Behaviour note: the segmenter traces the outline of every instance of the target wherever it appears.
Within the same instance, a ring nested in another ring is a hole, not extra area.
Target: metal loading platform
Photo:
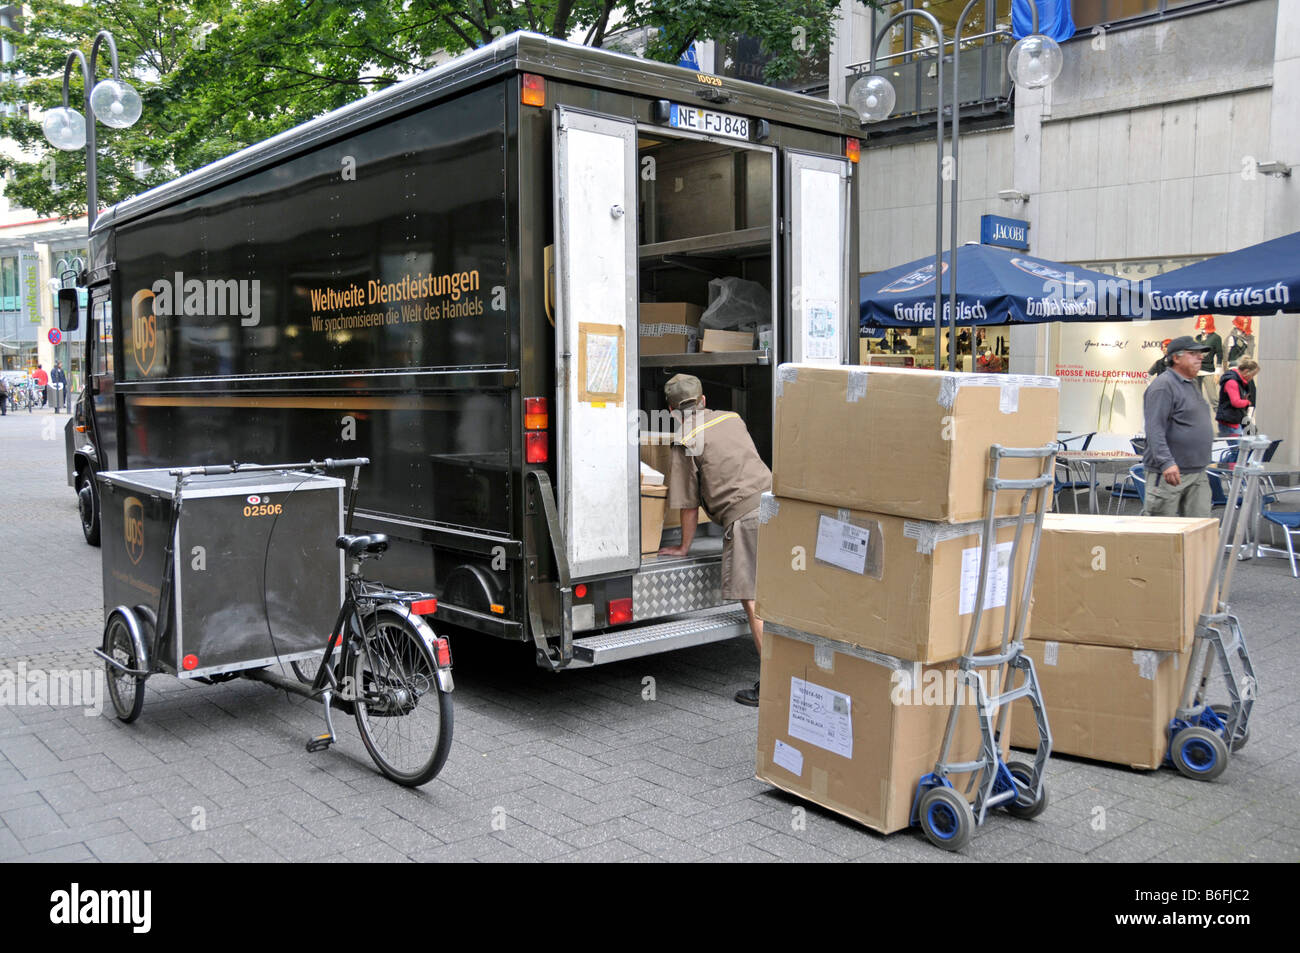
[[[682,648],[694,647],[749,634],[748,621],[744,610],[733,604],[713,608],[651,624],[629,627],[573,640],[573,659],[568,668],[578,668],[625,660]]]

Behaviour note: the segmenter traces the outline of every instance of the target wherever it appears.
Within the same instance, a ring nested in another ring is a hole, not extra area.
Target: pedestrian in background
[[[55,365],[50,374],[51,385],[55,388],[55,413],[61,412],[67,397],[67,380],[60,362],[56,360]]]
[[[7,407],[9,399],[9,388],[8,383],[2,372],[0,372],[0,416],[7,416]]]
[[[42,400],[42,407],[46,406],[47,402],[48,392],[49,376],[47,372],[43,370],[42,366],[38,363],[35,369],[30,375],[39,390]]]
[[[1254,407],[1256,402],[1256,387],[1254,381],[1260,368],[1256,361],[1247,359],[1224,373],[1221,380],[1219,400],[1216,415],[1219,436],[1242,436],[1242,425],[1250,408]]]
[[[1147,443],[1143,458],[1147,486],[1143,513],[1147,516],[1184,517],[1211,517],[1211,494],[1205,470],[1210,461],[1213,432],[1200,390],[1198,374],[1207,345],[1195,341],[1188,335],[1171,340],[1166,353],[1170,372],[1161,374],[1149,385],[1144,395],[1144,418]]]

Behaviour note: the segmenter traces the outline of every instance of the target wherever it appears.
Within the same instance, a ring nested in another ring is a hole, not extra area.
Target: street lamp
[[[73,151],[86,147],[88,230],[93,227],[97,212],[97,180],[95,117],[112,128],[129,128],[141,117],[142,101],[135,89],[120,80],[118,57],[114,39],[108,31],[101,30],[96,34],[88,64],[80,50],[73,49],[68,52],[63,77],[63,105],[47,112],[43,121],[43,131],[50,144],[63,151]],[[68,107],[71,70],[75,61],[80,64],[83,81],[83,113]],[[111,59],[112,78],[104,80],[93,86],[100,45],[107,44]]]
[[[942,328],[942,260],[943,102],[943,37],[941,27],[933,16],[922,11],[908,10],[893,17],[876,36],[871,48],[870,75],[855,85],[849,96],[849,104],[859,112],[864,123],[882,121],[892,113],[895,97],[892,85],[886,77],[875,73],[875,60],[879,43],[891,26],[908,15],[921,16],[929,20],[936,33],[937,69],[936,79],[938,160],[938,194],[936,202],[935,321],[935,369],[940,367]],[[968,15],[980,0],[969,0],[955,23],[953,39],[952,133],[951,194],[951,224],[949,264],[949,370],[956,370],[956,296],[959,194],[959,132],[960,110],[959,83],[960,38]],[[1030,88],[1041,88],[1053,82],[1062,70],[1062,56],[1058,43],[1039,32],[1039,16],[1036,2],[1029,0],[1033,33],[1014,44],[1008,59],[1008,71],[1013,83]]]
[[[896,97],[892,83],[884,76],[876,73],[876,58],[879,45],[892,27],[897,23],[911,17],[917,17],[927,20],[936,34],[937,51],[936,168],[936,229],[934,270],[935,274],[935,369],[939,370],[940,360],[942,291],[942,225],[944,162],[943,147],[944,132],[943,75],[943,32],[939,21],[926,10],[907,9],[893,16],[874,37],[870,52],[869,75],[855,84],[849,95],[849,105],[858,111],[864,123],[883,121],[892,113]]]

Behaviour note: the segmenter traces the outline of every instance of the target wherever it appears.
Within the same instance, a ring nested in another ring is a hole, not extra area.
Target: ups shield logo
[[[141,501],[135,497],[127,497],[124,503],[124,543],[127,554],[133,564],[138,564],[143,556],[144,548],[144,531],[143,508]]]
[[[156,316],[154,312],[154,292],[150,290],[140,290],[132,297],[131,330],[131,348],[135,363],[142,375],[148,375],[156,361],[159,347],[159,339]]]

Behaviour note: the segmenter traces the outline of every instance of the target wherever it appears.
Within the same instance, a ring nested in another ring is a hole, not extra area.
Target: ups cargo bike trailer
[[[746,632],[744,613],[720,597],[721,538],[713,527],[683,559],[641,555],[638,446],[671,428],[661,387],[677,371],[700,376],[711,407],[740,412],[770,465],[776,365],[783,361],[856,361],[856,114],[838,104],[533,35],[515,34],[108,209],[96,220],[90,239],[86,390],[67,432],[69,484],[76,488],[88,541],[99,542],[96,472],[329,455],[372,459],[357,504],[357,532],[384,532],[391,539],[384,580],[439,595],[439,622],[534,645],[538,664],[551,669],[588,665],[727,638]],[[642,302],[707,303],[711,278],[746,278],[771,292],[771,348],[719,353],[640,354],[638,319]]]

